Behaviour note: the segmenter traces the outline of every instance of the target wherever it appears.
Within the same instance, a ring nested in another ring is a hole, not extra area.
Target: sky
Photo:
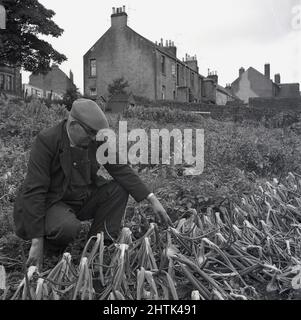
[[[232,83],[238,76],[239,68],[243,67],[246,69],[251,66],[263,73],[265,63],[271,63],[271,75],[280,73],[282,83],[297,82],[301,83],[301,22],[297,19],[301,17],[301,0],[187,0],[183,1],[173,0],[154,0],[150,1],[134,0],[87,0],[83,1],[57,0],[39,0],[46,8],[51,9],[56,13],[54,20],[64,31],[63,35],[58,38],[46,37],[54,48],[68,57],[68,61],[61,64],[60,68],[68,75],[71,69],[74,74],[74,80],[81,93],[83,88],[83,56],[104,33],[110,28],[111,22],[112,7],[120,7],[125,5],[128,16],[128,25],[138,33],[154,42],[161,39],[174,41],[178,51],[177,55],[180,60],[186,53],[197,56],[200,73],[206,77],[208,70],[217,71],[219,78],[219,83],[224,86],[228,83]],[[29,73],[25,72],[23,76],[23,82],[27,83]]]

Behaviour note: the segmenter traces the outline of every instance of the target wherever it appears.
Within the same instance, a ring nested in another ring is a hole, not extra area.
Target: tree
[[[117,94],[126,94],[125,88],[129,87],[129,86],[128,82],[123,78],[125,77],[120,77],[122,78],[115,79],[108,87],[109,97],[111,97]]]
[[[74,87],[67,89],[67,90],[63,97],[63,103],[70,112],[72,105],[74,101],[80,97],[80,92],[79,94],[78,88]]]
[[[67,59],[66,56],[60,53],[53,48],[51,44],[37,37],[41,35],[57,37],[61,36],[64,30],[60,28],[56,24],[52,19],[55,14],[55,12],[46,8],[36,0],[0,0],[0,3],[6,8],[7,21],[5,30],[0,30],[0,61],[4,64],[21,67],[28,71],[36,73],[47,73],[50,69],[52,62],[60,64]]]

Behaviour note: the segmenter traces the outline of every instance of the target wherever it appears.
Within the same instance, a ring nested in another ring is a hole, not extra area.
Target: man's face
[[[95,138],[97,133],[97,131],[90,128],[82,123],[79,122],[75,120],[70,123],[69,129],[69,133],[72,140],[76,146],[81,147],[87,147],[91,141],[96,139]]]

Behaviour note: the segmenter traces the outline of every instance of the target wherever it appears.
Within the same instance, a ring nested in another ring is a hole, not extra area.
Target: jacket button
[[[77,163],[75,162],[74,161],[73,166],[77,166]]]

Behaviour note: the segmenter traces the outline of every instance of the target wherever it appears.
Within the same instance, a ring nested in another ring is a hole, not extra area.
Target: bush
[[[38,100],[32,100],[29,104],[17,103],[10,101],[0,102],[0,133],[1,137],[0,146],[0,210],[1,206],[13,201],[16,195],[16,191],[25,177],[29,152],[28,152],[32,144],[34,137],[43,129],[50,127],[54,125],[66,117],[68,113],[64,107],[57,105],[50,109]]]

